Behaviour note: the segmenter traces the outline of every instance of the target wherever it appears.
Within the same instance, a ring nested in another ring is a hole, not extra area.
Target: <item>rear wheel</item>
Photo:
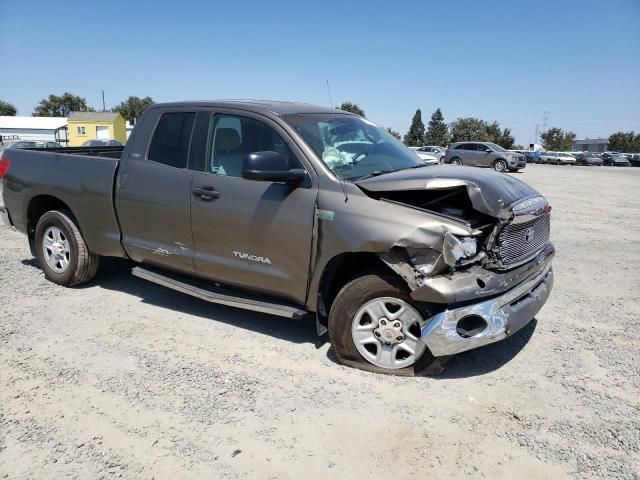
[[[494,161],[493,166],[494,170],[500,172],[505,172],[507,169],[507,165],[505,161],[501,159],[498,159]]]
[[[451,164],[453,165],[462,166],[462,161],[458,158],[454,158],[451,160]]]
[[[356,278],[342,288],[332,306],[329,317],[329,336],[339,362],[352,367],[375,372],[400,375],[412,375],[424,369],[435,360],[424,343],[420,341],[421,329],[426,323],[429,316],[425,308],[414,302],[395,278],[371,274]]]
[[[60,285],[67,286],[73,286],[88,282],[93,278],[97,270],[100,257],[90,252],[78,228],[74,222],[72,214],[67,210],[54,210],[44,214],[37,223],[34,240],[34,247],[36,256],[47,279]]]

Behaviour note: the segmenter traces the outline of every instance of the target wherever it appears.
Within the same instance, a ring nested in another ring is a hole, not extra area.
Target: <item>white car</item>
[[[432,164],[439,164],[441,159],[435,154],[422,150],[427,147],[409,147],[410,150],[414,151],[415,154],[426,163],[431,165]]]
[[[575,157],[571,154],[567,152],[550,152],[549,163],[560,165],[576,165],[576,161]]]
[[[442,163],[442,159],[445,155],[446,151],[446,148],[438,146],[423,146],[421,147],[417,147],[416,151],[419,152],[434,155],[438,159],[440,163]]]

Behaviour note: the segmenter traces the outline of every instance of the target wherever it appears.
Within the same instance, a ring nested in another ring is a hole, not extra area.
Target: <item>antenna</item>
[[[329,99],[330,104],[331,108],[334,108],[333,105],[332,97],[330,87],[329,81],[327,78],[326,82]]]

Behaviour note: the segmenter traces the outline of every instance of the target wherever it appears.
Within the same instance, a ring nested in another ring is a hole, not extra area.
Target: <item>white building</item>
[[[16,116],[0,116],[0,134],[4,139],[39,140],[55,141],[65,145],[67,141],[67,117],[38,117]]]

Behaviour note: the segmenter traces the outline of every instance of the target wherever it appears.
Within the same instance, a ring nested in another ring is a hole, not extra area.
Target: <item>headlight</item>
[[[456,238],[452,233],[446,232],[444,238],[443,247],[442,251],[445,261],[449,266],[454,267],[460,260],[472,257],[477,253],[477,242],[475,238],[466,237],[462,238]]]
[[[412,264],[419,272],[426,276],[428,276],[432,274],[441,255],[440,253],[432,249],[428,248],[420,249],[408,248],[406,249]]]

